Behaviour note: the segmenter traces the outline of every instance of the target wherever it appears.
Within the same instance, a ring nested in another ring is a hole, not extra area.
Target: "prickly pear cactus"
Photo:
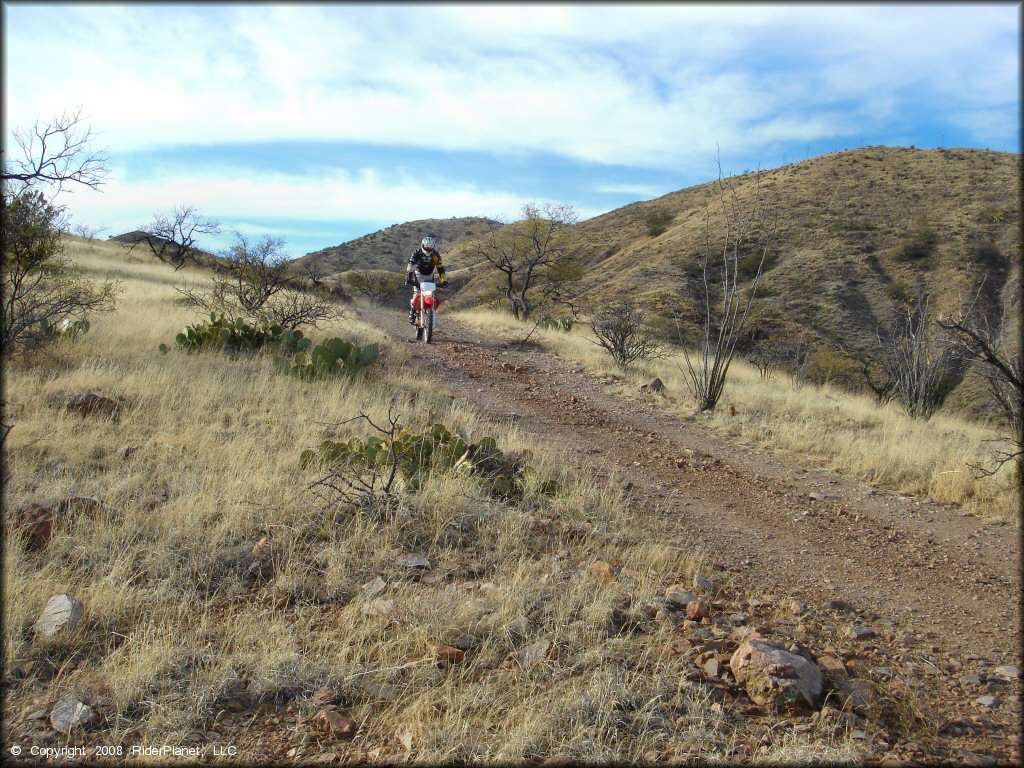
[[[433,424],[420,433],[404,431],[393,441],[394,461],[409,490],[418,490],[433,472],[446,473],[461,468],[480,479],[488,494],[503,499],[520,498],[528,486],[533,485],[541,494],[554,495],[558,489],[554,482],[538,483],[536,471],[527,464],[533,457],[528,451],[507,455],[499,449],[493,437],[485,437],[475,444],[470,443],[462,429],[453,434],[443,424]],[[324,441],[317,450],[304,450],[299,458],[302,469],[346,466],[386,472],[392,466],[392,451],[388,442],[374,436],[364,440],[354,437],[345,442]]]

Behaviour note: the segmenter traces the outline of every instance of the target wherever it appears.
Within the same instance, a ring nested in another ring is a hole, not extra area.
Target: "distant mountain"
[[[360,268],[383,269],[397,271],[404,270],[410,255],[418,247],[421,240],[428,235],[436,238],[443,257],[451,248],[461,241],[481,234],[498,223],[489,219],[478,217],[464,217],[458,218],[417,220],[394,225],[354,240],[307,254],[294,261],[298,270],[317,269],[323,276]]]

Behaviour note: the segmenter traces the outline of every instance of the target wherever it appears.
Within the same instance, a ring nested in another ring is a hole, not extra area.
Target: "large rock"
[[[51,597],[47,602],[37,622],[32,626],[32,630],[37,634],[45,637],[49,637],[64,629],[72,630],[81,619],[84,612],[84,604],[65,594]]]
[[[674,608],[681,609],[685,609],[689,603],[697,600],[697,596],[688,591],[680,583],[667,588],[664,596],[668,604]]]
[[[816,664],[803,656],[789,651],[783,646],[769,641],[756,634],[747,638],[734,653],[730,661],[730,667],[737,682],[745,687],[747,693],[754,702],[776,711],[805,707],[814,707],[820,699],[823,691],[823,680],[821,671]]]
[[[87,725],[93,719],[93,711],[90,707],[79,701],[75,694],[67,694],[57,702],[50,714],[50,723],[54,729],[63,733],[69,733],[73,728]]]
[[[99,507],[98,499],[91,497],[70,496],[60,501],[29,502],[21,506],[15,513],[12,520],[12,528],[24,532],[29,549],[40,549],[50,541],[57,526],[63,520],[74,515],[91,513]]]
[[[116,399],[90,392],[83,392],[69,395],[64,399],[64,406],[66,410],[83,415],[99,414],[108,417],[116,417],[122,411],[124,401],[120,398]]]

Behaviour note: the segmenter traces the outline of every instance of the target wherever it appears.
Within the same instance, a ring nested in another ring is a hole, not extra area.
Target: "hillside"
[[[986,285],[980,302],[987,311],[999,311],[1020,289],[1020,155],[971,149],[921,150],[910,148],[869,147],[821,156],[761,173],[760,186],[778,217],[778,232],[762,288],[757,323],[767,335],[790,335],[804,328],[821,342],[838,338],[855,347],[869,345],[878,324],[921,285],[931,286],[938,311],[948,310],[984,276]],[[706,193],[713,190],[713,182],[621,208],[579,223],[578,234],[591,299],[627,294],[652,303],[666,317],[676,310],[686,318],[697,317],[694,291],[684,288],[702,247]],[[470,306],[485,293],[486,275],[480,274],[459,299],[462,306]],[[733,177],[739,199],[749,202],[756,190],[754,173]],[[648,216],[662,212],[672,219],[659,236],[648,235]],[[452,262],[460,262],[458,248],[452,255]]]
[[[315,268],[326,275],[362,268],[398,270],[404,269],[410,255],[424,237],[429,235],[436,238],[443,255],[453,246],[462,240],[483,233],[487,227],[497,223],[485,218],[475,217],[417,220],[394,225],[345,243],[310,253],[296,260],[298,269]]]
[[[659,395],[638,392],[641,371],[596,373],[535,346],[526,348],[477,334],[448,312],[434,344],[415,344],[401,314],[379,308],[353,309],[308,335],[380,344],[383,354],[367,371],[309,380],[286,374],[267,347],[257,354],[158,349],[197,316],[175,289],[209,276],[190,264],[178,272],[120,244],[68,238],[68,255],[87,278],[120,281],[116,314],[94,316],[87,334],[56,339],[46,355],[9,362],[5,372],[5,460],[4,743],[51,756],[71,753],[128,766],[165,744],[207,763],[227,754],[245,764],[627,764],[685,763],[1014,764],[1020,763],[1019,540],[1017,509],[980,519],[937,499],[902,495],[751,444],[684,411],[677,378]],[[909,432],[970,441],[970,452],[933,450],[944,461],[959,464],[980,448],[981,429],[903,420],[902,427],[864,430],[877,449],[878,482],[887,482]],[[782,420],[828,391],[795,397],[787,385],[763,383],[789,399],[772,408]],[[377,426],[391,423],[393,472],[385,489]],[[880,419],[838,395],[833,421]],[[759,378],[739,363],[736,378]]]

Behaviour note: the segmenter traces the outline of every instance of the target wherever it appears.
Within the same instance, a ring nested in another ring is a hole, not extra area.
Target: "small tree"
[[[1007,462],[1015,462],[1019,482],[1024,482],[1024,351],[1019,334],[1015,340],[1011,340],[1011,331],[1007,306],[998,322],[994,322],[974,311],[975,300],[967,309],[954,316],[938,319],[938,324],[967,359],[976,362],[978,372],[984,381],[990,399],[1001,415],[1001,424],[1009,433],[1009,448],[997,448],[994,468],[974,467],[982,476],[994,474]]]
[[[174,208],[170,213],[164,214],[157,213],[149,224],[141,228],[143,235],[130,249],[134,249],[139,243],[146,243],[157,259],[172,266],[177,272],[190,261],[194,261],[199,252],[197,237],[204,235],[213,235],[222,232],[219,223],[214,220],[203,218],[193,206],[182,205]]]
[[[776,234],[777,216],[761,192],[761,171],[755,173],[752,198],[748,201],[741,199],[732,180],[723,177],[720,162],[717,183],[709,187],[705,207],[703,251],[698,260],[699,277],[704,308],[702,336],[698,352],[692,355],[681,336],[687,385],[701,412],[713,410],[721,397],[729,367],[734,356],[737,342],[744,330],[766,257]],[[740,284],[739,261],[751,251],[758,254],[757,267],[748,285]],[[713,215],[713,199],[717,209]]]
[[[57,329],[66,323],[84,321],[88,313],[113,311],[117,285],[108,281],[98,285],[78,275],[64,255],[64,239],[68,225],[64,208],[55,205],[40,188],[49,188],[54,196],[72,183],[95,189],[100,186],[106,173],[104,153],[89,149],[91,130],[81,124],[80,111],[57,116],[47,124],[36,123],[31,130],[17,130],[13,133],[22,152],[22,158],[4,162],[2,176],[2,215],[0,219],[0,240],[2,244],[2,326],[0,338],[4,358],[11,358],[35,351],[57,335]]]
[[[475,253],[502,275],[502,290],[516,319],[527,319],[543,301],[556,301],[568,286],[578,279],[579,273],[574,264],[575,244],[572,235],[577,216],[571,206],[547,204],[541,207],[534,204],[525,204],[522,210],[522,219],[506,225],[492,225],[486,234],[476,242]]]
[[[383,303],[391,299],[405,287],[405,280],[403,274],[382,270],[361,269],[361,270],[349,272],[345,277],[346,285],[354,292],[365,296],[375,303]]]
[[[588,324],[596,337],[596,343],[606,350],[621,369],[627,369],[634,361],[661,356],[662,348],[647,324],[644,311],[638,308],[632,298],[623,298],[605,305],[594,316]]]
[[[312,293],[292,287],[289,275],[290,262],[284,250],[283,239],[265,236],[254,243],[236,231],[235,242],[223,255],[224,261],[212,279],[212,287],[205,291],[194,288],[178,288],[179,292],[208,313],[256,321],[263,320],[276,323],[287,329],[293,329],[303,325],[316,326],[320,323],[336,317],[339,310],[322,289]]]
[[[778,340],[766,338],[762,338],[755,342],[747,357],[748,361],[758,369],[761,379],[768,381],[771,377],[773,368],[786,358],[786,349]]]

